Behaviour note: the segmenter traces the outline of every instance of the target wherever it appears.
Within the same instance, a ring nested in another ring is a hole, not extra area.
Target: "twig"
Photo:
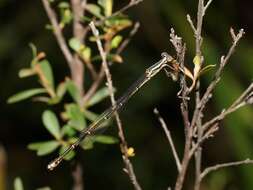
[[[94,81],[89,89],[83,98],[83,103],[85,104],[94,94],[102,81],[105,75],[104,69],[105,68],[101,67],[99,72],[97,76],[95,81]]]
[[[2,145],[1,143],[0,146],[0,189],[4,190],[5,189],[7,188],[6,184],[7,180],[6,177],[7,179],[7,174],[6,176],[7,172],[6,173],[7,169],[7,155],[5,150],[3,146]]]
[[[187,15],[187,20],[189,23],[195,35],[196,32],[196,29],[194,25],[190,15],[188,13]]]
[[[120,120],[118,112],[116,110],[115,115],[115,116],[119,132],[119,136],[121,140],[121,148],[123,159],[124,162],[126,167],[127,173],[129,176],[133,185],[136,190],[141,190],[141,188],[137,180],[134,172],[133,167],[128,157],[127,151],[128,149],[124,134],[121,120]],[[96,28],[94,22],[92,22],[89,24],[93,33],[96,38],[96,42],[101,56],[102,58],[102,63],[106,76],[112,104],[114,106],[116,103],[114,96],[113,89],[113,85],[110,72],[107,63],[106,58],[106,54],[104,50],[100,39],[99,38],[99,32]]]
[[[227,110],[223,109],[223,110],[220,114],[216,116],[212,119],[211,120],[206,122],[202,127],[205,132],[209,127],[225,118],[227,115],[233,112],[234,112],[240,108],[251,103],[246,101],[245,102],[245,98],[247,98],[247,95],[252,93],[253,89],[253,82],[252,82],[247,89],[243,92],[241,96],[235,100]]]
[[[188,92],[185,79],[185,75],[183,73],[180,77],[180,81],[182,93],[182,101],[180,105],[182,117],[183,118],[185,135],[185,140],[184,155],[181,164],[181,169],[178,175],[175,186],[175,190],[180,190],[182,189],[186,174],[188,167],[189,161],[190,163],[191,157],[189,156],[190,148],[191,148],[192,136],[191,128],[190,127],[189,114],[187,98],[187,94]],[[178,44],[182,47],[175,48],[179,51],[177,53],[179,57],[179,64],[180,66],[184,66],[184,62],[185,50],[186,49],[185,45],[183,46],[182,46],[182,42]]]
[[[192,122],[192,126],[195,125],[196,120],[198,119],[199,115],[203,110],[206,104],[212,96],[212,92],[219,81],[223,70],[234,51],[236,47],[237,44],[242,37],[244,33],[243,29],[241,29],[237,35],[237,37],[235,41],[234,41],[227,54],[226,57],[222,56],[220,65],[218,69],[215,74],[214,78],[208,87],[206,91],[202,97],[200,102],[198,103],[197,107],[194,111]]]
[[[215,74],[215,76],[213,80],[208,87],[205,93],[202,98],[199,106],[202,111],[208,101],[211,97],[212,96],[211,94],[218,82],[219,82],[221,74],[233,53],[239,41],[243,36],[244,35],[244,31],[242,28],[236,36],[236,39],[234,40],[232,45],[229,50],[226,56],[225,57],[223,56],[222,55],[220,65],[219,67]]]
[[[42,0],[44,7],[49,18],[53,28],[53,32],[57,40],[59,46],[68,64],[71,71],[71,75],[73,79],[74,74],[73,67],[73,58],[71,53],[67,45],[64,37],[62,33],[62,31],[59,24],[58,23],[55,12],[54,11],[50,6],[50,4],[48,0]]]
[[[84,103],[90,99],[94,94],[102,81],[102,78],[103,80],[105,74],[104,71],[103,67],[101,67],[99,72],[100,73],[96,74],[96,79],[93,83],[89,90],[88,90],[83,99],[83,103]],[[116,54],[120,54],[126,47],[129,43],[134,35],[135,35],[139,28],[139,22],[136,22],[133,28],[130,32],[129,36],[123,41],[116,51]],[[111,62],[107,63],[110,65],[113,63]],[[95,75],[95,74],[96,73],[92,74]],[[91,67],[90,69],[92,69]],[[88,67],[88,64],[87,65]]]
[[[208,174],[211,172],[215,171],[219,169],[221,169],[227,167],[242,165],[247,164],[253,164],[253,160],[252,160],[248,158],[248,159],[240,161],[231,162],[222,164],[217,164],[217,165],[206,168],[201,174],[201,180]]]
[[[140,23],[138,22],[137,21],[134,25],[133,29],[131,30],[128,37],[121,43],[116,52],[118,54],[120,54],[125,48],[129,43],[134,35],[136,34],[140,26]]]
[[[212,0],[209,0],[204,7],[204,13],[205,15],[205,13],[207,9],[210,5],[212,2]],[[203,16],[204,16],[204,15],[203,15]]]
[[[73,35],[78,41],[83,42],[84,37],[85,33],[85,30],[82,24],[81,23],[81,19],[83,15],[84,11],[84,8],[81,6],[83,2],[80,0],[71,0],[71,2],[73,13]],[[83,92],[84,74],[84,66],[81,59],[80,58],[77,53],[75,53],[74,58],[74,71],[75,73],[74,78],[75,76],[74,80],[79,90],[81,96],[83,95],[84,91]],[[80,104],[83,102],[79,102]],[[86,0],[84,2],[85,4]]]
[[[113,13],[113,14],[98,21],[96,21],[93,23],[97,26],[101,25],[102,24],[107,20],[116,16],[124,12],[130,8],[142,2],[144,0],[130,0],[130,2],[128,4],[117,11]]]
[[[83,175],[83,173],[82,168],[80,164],[76,164],[74,171],[72,173],[74,183],[73,188],[73,190],[84,190],[84,186],[82,177]]]
[[[202,31],[203,19],[206,11],[210,4],[211,4],[212,0],[209,0],[205,6],[204,4],[204,0],[199,0],[198,3],[197,22],[196,27],[195,27],[191,18],[190,15],[187,15],[187,20],[189,23],[192,29],[195,36],[195,57],[201,58],[200,63],[195,63],[194,72],[194,82],[191,88],[190,89],[194,88],[195,86],[195,107],[192,120],[191,123],[191,128],[193,133],[195,134],[195,129],[197,132],[197,140],[196,144],[198,145],[193,152],[191,148],[190,154],[196,153],[195,154],[195,181],[194,188],[195,190],[199,190],[200,186],[200,176],[201,172],[202,156],[202,149],[201,144],[204,131],[203,132],[202,125],[202,114],[203,116],[202,110],[198,109],[201,101],[200,94],[199,88],[200,90],[200,82],[198,79],[199,73],[201,69],[204,58],[202,56],[201,48],[203,39],[202,36]],[[194,144],[193,141],[192,144]]]
[[[161,116],[157,108],[156,109],[155,107],[154,112],[158,119],[166,135],[172,150],[172,151],[177,167],[179,173],[181,170],[181,165],[176,149],[172,139],[170,131],[167,126],[164,120]]]

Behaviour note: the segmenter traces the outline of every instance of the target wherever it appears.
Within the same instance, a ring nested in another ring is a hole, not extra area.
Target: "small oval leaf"
[[[82,45],[80,41],[76,38],[71,38],[69,41],[69,45],[74,51],[79,52],[80,49]]]
[[[75,153],[72,149],[64,158],[64,160],[71,160],[75,155]],[[60,155],[68,148],[70,147],[68,146],[63,145],[63,147],[62,145],[59,151],[59,155]]]
[[[102,135],[95,135],[94,137],[94,141],[97,142],[105,144],[114,144],[119,142],[118,139],[112,136]]]
[[[43,88],[37,88],[35,89],[31,89],[20,92],[14,95],[9,98],[8,97],[7,103],[12,104],[10,103],[15,103],[29,98],[38,94],[46,93],[47,91]]]
[[[105,16],[108,17],[112,15],[113,0],[98,0],[98,4],[102,6],[103,7]]]
[[[86,4],[86,10],[88,11],[95,16],[99,18],[100,18],[104,17],[101,15],[101,11],[100,7],[94,4]]]
[[[121,42],[123,38],[121,35],[118,35],[114,37],[111,42],[111,48],[113,49],[118,47]]]
[[[45,142],[41,142],[31,143],[28,145],[28,149],[37,151],[37,155],[39,156],[43,156],[51,153],[56,149],[59,147],[60,143],[57,141],[49,141]]]
[[[69,119],[68,124],[69,125],[76,129],[77,130],[81,131],[82,130],[86,127],[86,122],[84,118],[84,115],[80,109],[80,107],[76,104],[69,104],[68,106],[67,104],[66,111],[67,115],[68,119]]]
[[[35,189],[37,190],[51,190],[51,188],[49,187],[42,187],[40,188]]]
[[[40,63],[41,69],[43,73],[43,74],[47,81],[45,82],[49,83],[44,85],[49,86],[53,89],[54,89],[54,79],[52,69],[50,63],[49,64],[48,60],[44,60],[40,61]]]
[[[26,69],[21,69],[18,74],[19,77],[22,78],[28,77],[36,74],[37,73],[33,70],[35,69],[28,68],[24,68]]]
[[[100,102],[110,95],[109,91],[107,87],[102,87],[104,88],[99,89],[92,97],[87,103],[86,106],[89,107],[94,105]],[[112,92],[115,92],[115,88],[114,91]]]
[[[94,146],[94,138],[90,136],[89,136],[85,138],[80,145],[84,150],[88,150],[93,148]]]
[[[80,103],[81,101],[81,96],[79,90],[76,85],[75,85],[73,81],[69,80],[68,79],[66,83],[67,89],[68,91],[71,96],[76,103]]]
[[[51,134],[57,139],[60,139],[61,137],[60,128],[58,120],[55,114],[53,114],[55,113],[49,110],[47,110],[43,112],[42,119],[43,123],[46,128],[50,133]]]
[[[16,177],[14,181],[14,190],[24,190],[22,181],[20,177]]]

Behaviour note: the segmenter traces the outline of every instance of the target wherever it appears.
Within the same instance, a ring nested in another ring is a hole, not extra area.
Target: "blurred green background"
[[[46,165],[53,156],[37,157],[34,152],[27,150],[27,143],[48,139],[49,135],[42,125],[41,114],[46,105],[25,101],[17,104],[7,105],[6,100],[9,96],[19,91],[36,85],[36,81],[32,79],[19,80],[17,74],[20,69],[27,66],[31,59],[31,53],[27,43],[33,42],[39,49],[47,53],[47,58],[51,61],[57,81],[61,81],[68,72],[68,68],[53,36],[49,31],[45,29],[45,25],[49,22],[42,5],[41,1],[28,0],[24,1],[12,0],[0,0],[0,84],[1,88],[0,101],[0,143],[5,151],[7,163],[0,165],[0,177],[4,177],[8,189],[13,189],[13,181],[16,176],[20,176],[26,189],[34,189],[44,186],[49,186],[53,189],[72,189],[71,164],[66,162],[53,172],[46,171]],[[169,186],[173,186],[176,178],[176,167],[166,137],[153,113],[153,108],[157,107],[167,122],[181,157],[184,141],[182,122],[176,94],[179,89],[178,84],[174,83],[161,73],[151,81],[131,99],[121,114],[122,119],[128,143],[135,148],[136,155],[132,160],[138,178],[144,190],[165,189]],[[172,26],[187,44],[187,65],[191,67],[194,54],[194,40],[192,32],[186,20],[186,14],[190,14],[194,19],[196,15],[197,1],[183,0],[145,0],[141,3],[127,12],[133,20],[140,22],[141,26],[139,31],[123,54],[124,64],[115,64],[111,69],[114,83],[117,89],[116,97],[124,93],[125,89],[141,75],[145,69],[159,59],[161,52],[166,51],[171,54],[175,53],[169,41],[169,31]],[[225,71],[224,76],[215,92],[206,112],[206,119],[215,115],[235,99],[252,80],[253,72],[253,26],[252,1],[226,0],[220,1],[214,0],[207,12],[204,22],[203,35],[204,39],[203,50],[207,64],[215,64],[219,62],[220,56],[226,53],[231,43],[229,32],[231,25],[236,29],[244,28],[246,33]],[[204,145],[203,166],[247,158],[253,158],[253,108],[247,107],[233,114],[223,122],[220,130],[214,138]],[[132,189],[129,179],[122,170],[123,165],[118,145],[96,145],[95,149],[88,151],[80,151],[77,156],[83,166],[85,189]],[[218,190],[227,189],[253,189],[253,166],[242,166],[222,170],[209,175],[203,183],[202,189]],[[184,189],[191,189],[193,175],[189,172]],[[212,72],[210,72],[202,78],[203,88],[211,78]],[[109,105],[109,101],[96,108],[97,112],[102,111]],[[128,1],[115,1],[117,9],[125,5]],[[114,124],[106,133],[117,135]],[[1,160],[4,154],[0,150]],[[193,165],[189,168],[194,169]]]

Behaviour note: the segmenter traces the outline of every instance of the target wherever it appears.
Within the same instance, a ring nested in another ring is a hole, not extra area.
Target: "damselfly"
[[[93,135],[101,125],[103,123],[107,120],[111,118],[113,116],[114,112],[120,110],[131,97],[146,83],[154,76],[162,70],[163,68],[168,67],[174,70],[178,70],[179,66],[176,60],[166,53],[162,53],[162,59],[154,64],[155,65],[150,66],[145,72],[134,84],[130,86],[126,93],[116,101],[116,105],[112,106],[102,113],[100,117],[97,120],[90,124],[90,126],[81,131],[78,139],[72,144],[58,157],[48,164],[48,170],[52,170],[57,167],[67,154],[78,146],[84,139],[86,137],[90,135]]]

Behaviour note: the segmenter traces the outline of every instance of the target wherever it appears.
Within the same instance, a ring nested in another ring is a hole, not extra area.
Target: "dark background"
[[[48,59],[52,62],[56,80],[61,81],[68,72],[68,68],[53,36],[44,26],[49,22],[42,5],[40,1],[28,0],[24,1],[12,0],[0,0],[0,94],[0,142],[6,152],[7,158],[6,168],[1,166],[1,176],[5,176],[8,189],[13,189],[13,181],[15,177],[20,176],[26,189],[34,189],[44,186],[49,186],[53,189],[72,189],[71,164],[66,162],[54,172],[46,171],[46,165],[53,156],[37,157],[35,153],[26,149],[27,143],[48,139],[49,135],[41,123],[41,112],[47,107],[43,104],[26,101],[12,105],[7,105],[6,100],[9,96],[19,91],[38,85],[34,79],[19,79],[17,74],[20,69],[28,66],[31,59],[31,53],[27,43],[32,42],[41,50],[46,52]],[[154,189],[161,190],[173,185],[176,178],[176,167],[166,137],[153,113],[153,108],[157,106],[172,132],[173,138],[181,156],[183,145],[183,128],[176,94],[179,89],[178,84],[171,82],[162,71],[130,100],[121,115],[128,143],[135,148],[136,155],[132,160],[138,179],[145,190]],[[123,54],[124,63],[114,65],[111,69],[114,83],[117,89],[116,97],[122,94],[127,87],[142,74],[145,69],[156,61],[160,59],[160,53],[166,51],[173,55],[175,53],[169,41],[169,31],[172,26],[178,35],[182,36],[187,45],[187,65],[191,68],[194,55],[194,40],[192,32],[186,20],[186,14],[190,14],[194,19],[196,15],[197,1],[184,0],[144,0],[142,3],[128,11],[131,18],[136,21],[140,21],[141,26],[139,31]],[[220,1],[214,0],[207,12],[204,22],[203,37],[204,37],[203,52],[209,65],[219,63],[220,56],[226,53],[231,43],[229,32],[231,25],[237,30],[244,28],[246,33],[230,62],[206,112],[206,118],[212,117],[234,100],[252,80],[253,72],[253,34],[253,27],[252,1],[226,0]],[[203,166],[253,157],[253,125],[253,108],[247,107],[231,115],[224,121],[218,134],[204,145]],[[95,149],[88,151],[80,151],[78,157],[83,166],[85,189],[132,189],[129,179],[122,170],[123,165],[118,145],[96,145]],[[222,170],[209,175],[203,183],[202,189],[218,190],[225,189],[253,189],[253,166],[242,166]],[[194,174],[189,172],[185,189],[190,189]],[[203,89],[211,78],[211,71],[202,78]],[[97,108],[97,112],[102,111],[110,104],[103,103]],[[116,9],[125,5],[128,1],[116,2]],[[116,129],[105,132],[116,135]],[[190,168],[194,168],[193,164]]]

